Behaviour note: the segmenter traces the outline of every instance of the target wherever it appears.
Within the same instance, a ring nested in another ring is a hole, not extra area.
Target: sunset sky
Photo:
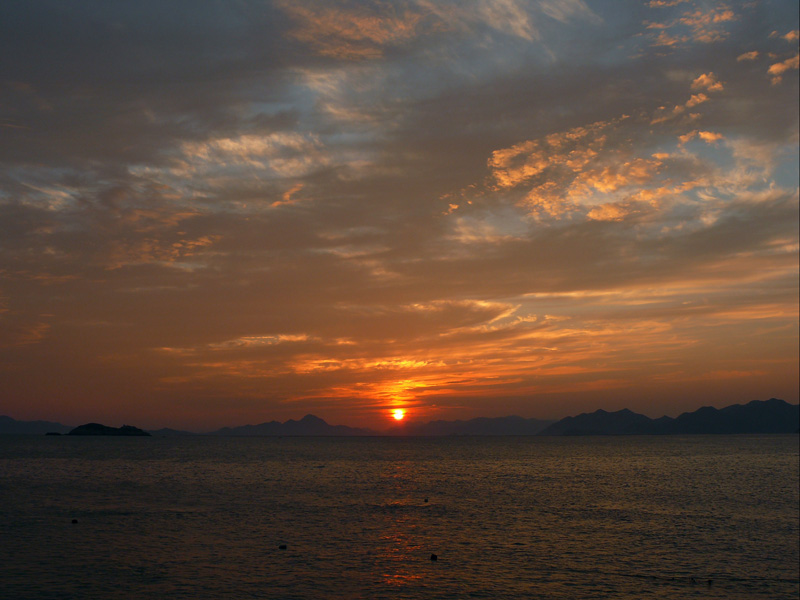
[[[653,416],[772,397],[798,402],[798,10],[795,1],[581,0],[223,0],[4,0],[0,5],[0,414],[23,418],[201,430],[315,414],[333,423],[387,428],[397,407],[412,421],[514,415],[545,418],[626,407]]]

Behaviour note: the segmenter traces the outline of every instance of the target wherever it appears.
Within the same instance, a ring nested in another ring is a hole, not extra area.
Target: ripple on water
[[[0,538],[0,580],[8,597],[168,598],[532,598],[773,598],[798,596],[798,453],[796,436],[700,436],[691,438],[647,438],[558,439],[526,438],[394,439],[145,438],[138,440],[0,439]]]

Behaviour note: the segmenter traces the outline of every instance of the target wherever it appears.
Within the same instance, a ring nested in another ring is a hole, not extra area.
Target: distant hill
[[[774,398],[766,401],[753,401],[744,405],[733,405],[720,409],[706,406],[692,412],[686,412],[676,418],[664,417],[653,419],[626,409],[614,412],[601,410],[572,417],[567,417],[545,428],[539,435],[625,435],[708,434],[777,433],[797,433],[800,426],[800,405],[792,405],[782,400]]]
[[[19,421],[7,416],[0,416],[0,435],[5,434],[30,435],[43,435],[47,433],[59,433],[64,434],[70,431],[72,427],[60,423],[45,421]]]
[[[249,425],[234,427],[226,427],[209,433],[209,435],[248,436],[353,436],[376,435],[373,431],[341,425],[330,425],[322,419],[310,414],[299,420],[289,420],[283,423],[276,421],[267,422],[256,425]]]
[[[441,420],[420,424],[399,425],[396,429],[386,432],[398,435],[423,436],[448,436],[452,435],[475,436],[492,435],[496,436],[509,435],[533,435],[537,434],[553,423],[553,420],[528,419],[517,416],[508,416],[493,418],[481,417],[468,420],[445,421]]]
[[[119,428],[111,427],[96,423],[89,423],[77,427],[69,431],[67,435],[74,436],[150,436],[151,434],[143,430],[133,426],[125,425]]]
[[[192,432],[180,430],[176,430],[171,428],[162,428],[157,430],[149,430],[149,433],[154,436],[161,437],[188,436],[199,435]]]
[[[791,404],[779,399],[772,398],[766,401],[753,401],[744,405],[733,405],[720,409],[704,407],[696,411],[680,414],[667,428],[670,433],[797,433],[800,426],[800,406]]]
[[[626,409],[614,412],[608,412],[602,409],[591,413],[585,413],[575,416],[567,417],[549,426],[542,431],[540,435],[619,435],[642,434],[654,434],[660,432],[656,421],[645,416]]]

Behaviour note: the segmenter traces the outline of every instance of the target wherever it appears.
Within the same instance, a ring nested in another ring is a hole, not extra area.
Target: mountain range
[[[133,426],[125,425],[119,428],[110,427],[96,423],[89,423],[72,429],[67,435],[80,436],[148,436],[152,435],[148,432]],[[54,432],[49,432],[48,435],[50,435]]]
[[[798,433],[800,417],[800,405],[793,405],[779,399],[772,398],[766,401],[753,401],[743,405],[733,405],[720,409],[707,406],[692,412],[686,412],[675,418],[664,416],[655,420],[627,409],[614,412],[600,410],[562,419],[543,430],[539,435],[656,435],[679,434],[728,434],[761,433]]]
[[[308,415],[299,420],[277,421],[234,427],[226,427],[204,434],[219,436],[364,436],[387,435],[400,436],[505,435],[538,435],[561,436],[590,435],[654,435],[689,434],[799,433],[800,428],[800,405],[773,398],[765,401],[753,401],[743,405],[739,404],[719,409],[707,406],[692,412],[686,412],[675,418],[665,416],[653,419],[627,409],[611,412],[603,410],[567,417],[557,421],[524,418],[517,416],[490,418],[482,417],[464,421],[433,421],[425,423],[401,423],[386,431],[381,432],[342,425],[331,425],[319,417]],[[62,424],[45,421],[18,421],[6,416],[0,416],[0,434],[22,434],[69,433],[73,428]],[[153,436],[198,435],[191,432],[166,429],[150,431]]]
[[[299,421],[291,419],[283,423],[276,421],[267,422],[256,425],[249,425],[234,427],[226,427],[209,433],[209,435],[248,436],[361,436],[380,435],[374,431],[341,425],[331,425],[319,417],[308,414]]]
[[[7,416],[0,416],[0,434],[27,434],[42,435],[48,433],[53,433],[66,434],[73,428],[60,423],[45,421],[19,421]]]

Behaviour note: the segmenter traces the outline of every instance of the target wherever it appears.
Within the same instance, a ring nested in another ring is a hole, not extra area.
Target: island
[[[89,423],[77,427],[68,432],[67,435],[88,436],[151,436],[148,432],[133,426],[127,425],[117,428],[107,426],[97,423]]]

